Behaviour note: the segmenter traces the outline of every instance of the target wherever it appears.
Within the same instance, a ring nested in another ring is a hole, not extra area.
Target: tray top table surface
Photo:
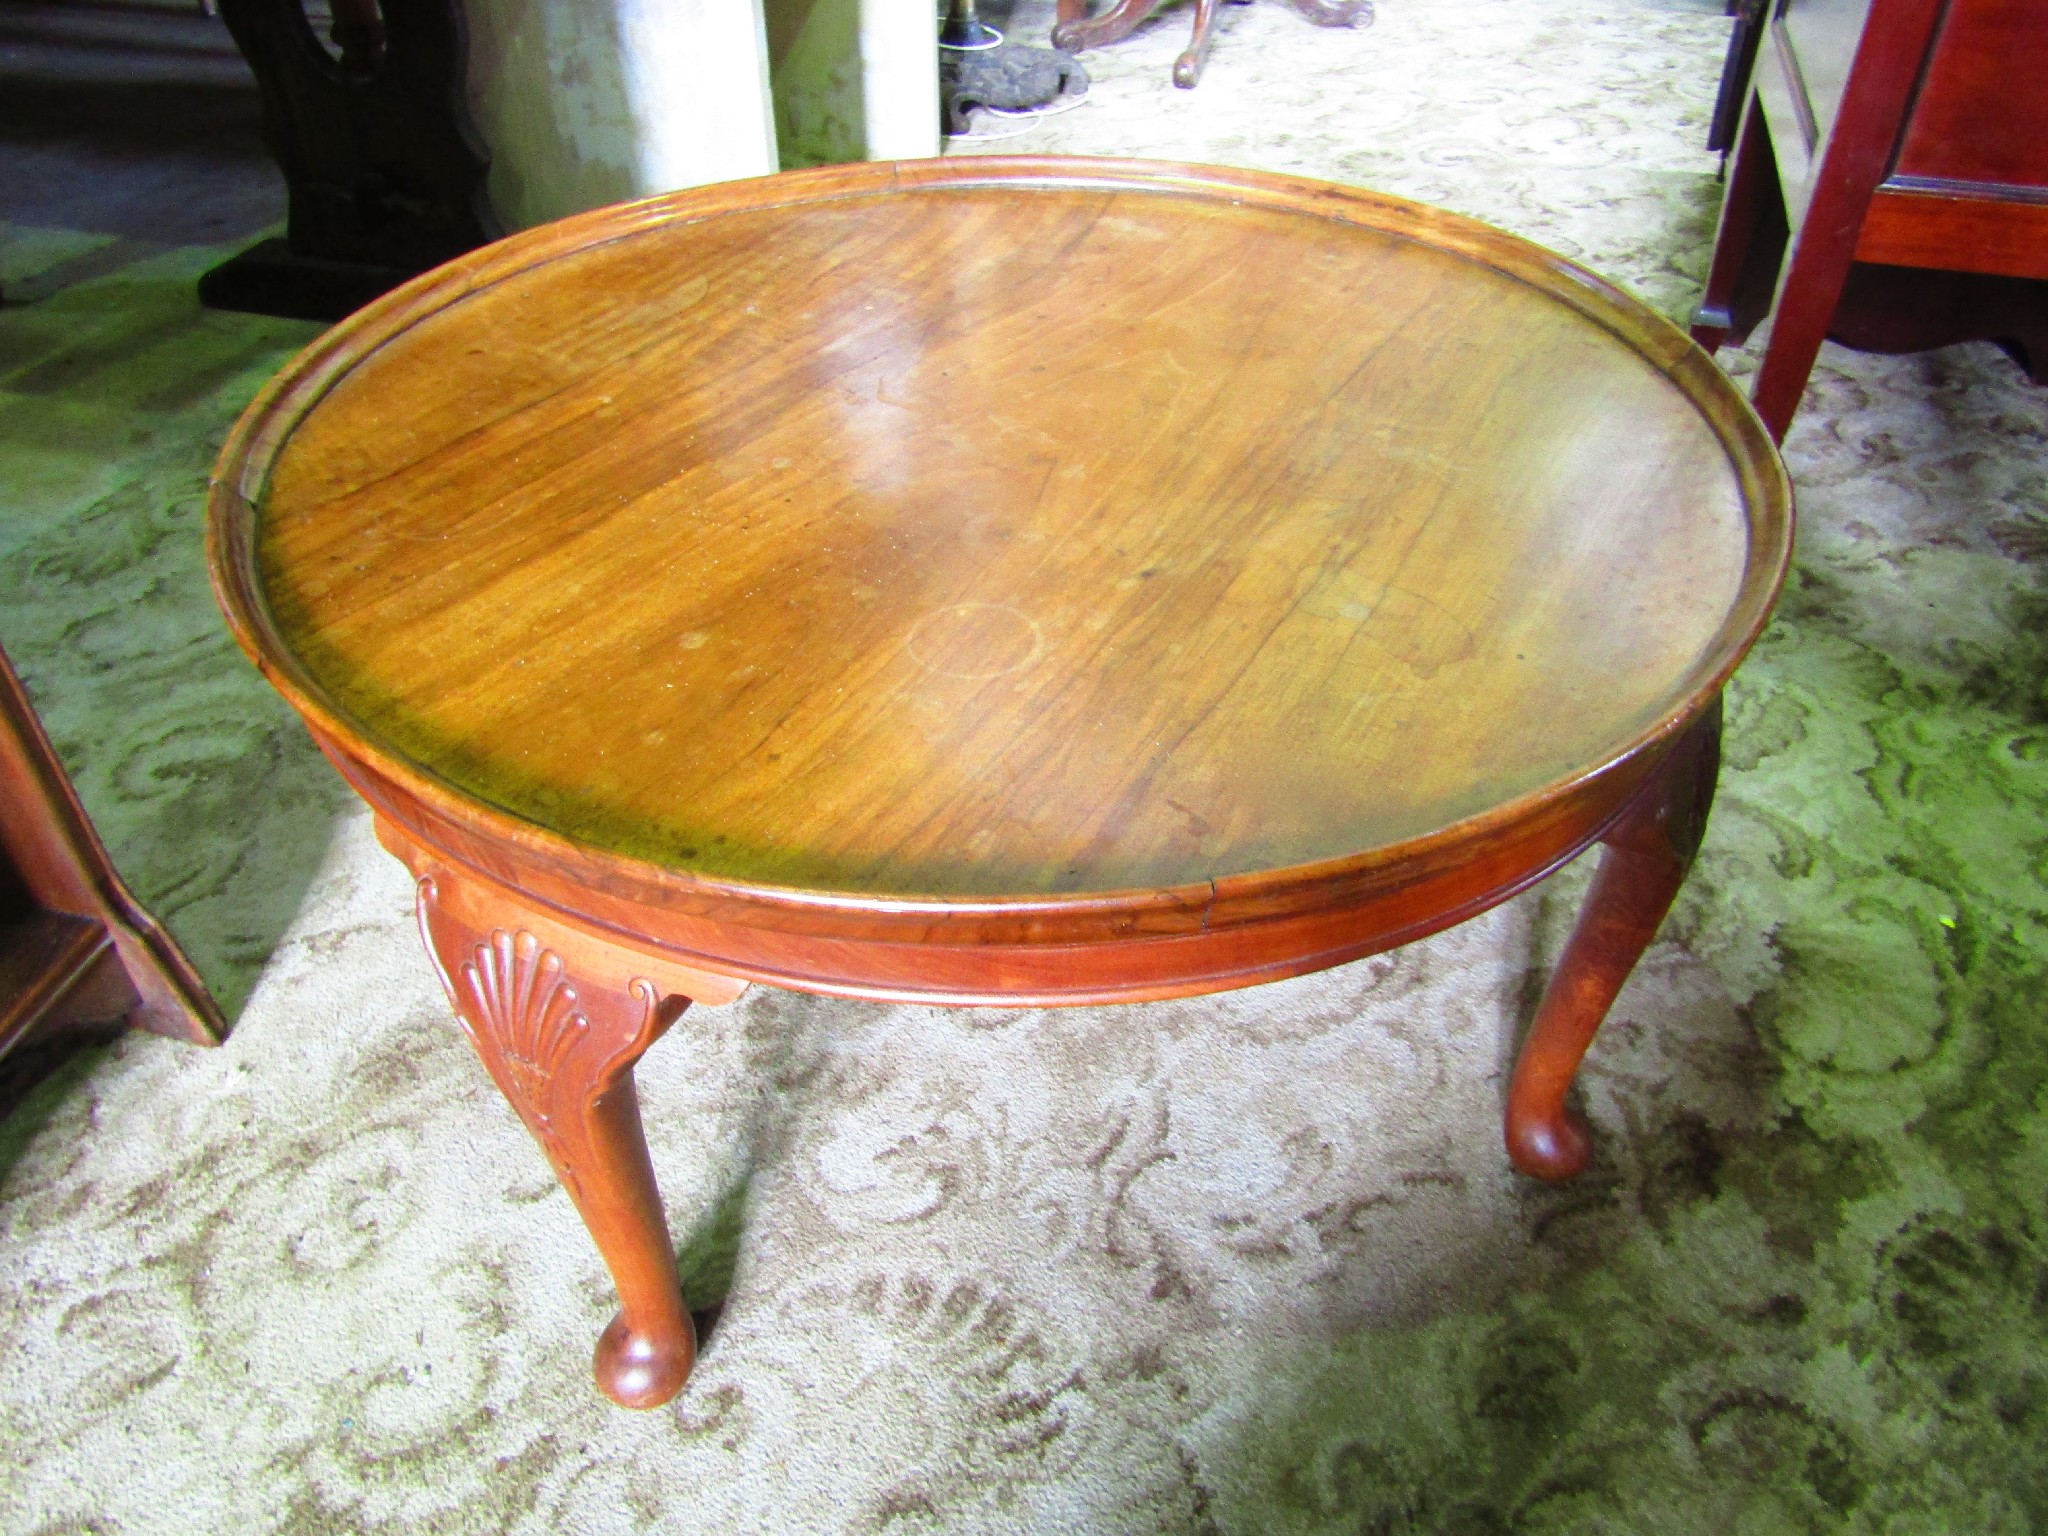
[[[1578,268],[1486,227],[1389,198],[1268,176],[1115,162],[959,160],[810,172],[602,211],[479,251],[330,332],[254,404],[224,462],[214,524],[216,580],[240,637],[311,720],[398,782],[591,856],[725,886],[948,902],[1144,891],[1382,858],[1541,803],[1669,736],[1704,709],[1763,623],[1789,554],[1789,501],[1776,459],[1736,394],[1674,328]]]

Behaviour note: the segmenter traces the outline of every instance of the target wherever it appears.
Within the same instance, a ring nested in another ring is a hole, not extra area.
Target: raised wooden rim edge
[[[563,867],[591,869],[659,904],[664,895],[687,896],[694,907],[776,908],[781,922],[831,933],[835,917],[864,919],[863,929],[894,914],[921,926],[944,914],[956,939],[972,943],[973,916],[1031,913],[1102,919],[1109,940],[1121,915],[1164,906],[1203,908],[1223,923],[1312,908],[1315,894],[1419,857],[1432,862],[1457,846],[1510,828],[1660,751],[1703,712],[1762,632],[1789,570],[1793,513],[1790,487],[1775,446],[1746,400],[1686,334],[1645,304],[1554,252],[1480,222],[1383,193],[1273,173],[1165,162],[1075,157],[1004,156],[838,165],[696,188],[596,210],[508,237],[425,273],[351,316],[315,340],[261,390],[238,419],[220,455],[209,490],[207,557],[214,591],[235,639],[267,678],[339,751],[450,819]],[[599,243],[684,220],[919,188],[1021,185],[1213,196],[1367,227],[1448,249],[1543,291],[1606,329],[1669,378],[1722,441],[1744,494],[1751,538],[1741,586],[1680,707],[1639,734],[1603,763],[1420,837],[1325,860],[1175,886],[1052,894],[932,896],[817,890],[694,874],[581,843],[463,791],[362,734],[305,673],[272,627],[254,574],[253,519],[271,463],[297,423],[357,362],[423,318],[507,277]],[[1234,919],[1219,907],[1260,909]]]

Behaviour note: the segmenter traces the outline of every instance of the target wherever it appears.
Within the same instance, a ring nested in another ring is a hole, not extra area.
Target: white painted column
[[[867,159],[876,160],[930,157],[940,153],[939,98],[937,71],[937,6],[930,0],[860,0],[859,42]]]
[[[689,186],[762,174],[778,169],[761,0],[463,0],[471,35],[469,92],[473,114],[493,157],[489,195],[507,227],[522,227],[611,202]]]
[[[773,86],[785,163],[796,165],[926,157],[938,154],[937,0],[767,0]]]

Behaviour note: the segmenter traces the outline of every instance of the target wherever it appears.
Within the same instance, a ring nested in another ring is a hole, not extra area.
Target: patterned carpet
[[[2048,399],[1990,346],[1890,359],[1827,349],[1786,452],[1802,503],[1798,568],[1772,629],[1732,685],[1726,772],[1698,870],[1597,1045],[1583,1080],[1599,1157],[1579,1184],[1553,1191],[1507,1173],[1497,1130],[1506,1063],[1585,882],[1581,867],[1461,930],[1333,972],[1216,999],[1075,1011],[967,1012],[863,1005],[756,989],[731,1009],[692,1011],[640,1070],[651,1142],[694,1301],[725,1305],[686,1395],[644,1416],[608,1407],[586,1374],[611,1288],[565,1197],[457,1034],[413,931],[407,880],[283,707],[233,650],[207,595],[199,537],[206,469],[236,410],[311,329],[196,309],[191,281],[221,250],[170,245],[0,318],[0,630],[120,864],[216,987],[237,1028],[213,1053],[142,1037],[74,1059],[0,1126],[0,1528],[10,1532],[555,1532],[2018,1533],[2048,1528],[2048,832]],[[1681,315],[1697,291],[1718,190],[1701,141],[1727,22],[1710,0],[1384,0],[1370,30],[1324,32],[1264,0],[1225,8],[1207,77],[1191,94],[1168,83],[1188,9],[1097,55],[1089,104],[1001,148],[1154,154],[1302,171],[1436,201],[1550,243]],[[13,227],[4,262],[70,259],[79,240]]]

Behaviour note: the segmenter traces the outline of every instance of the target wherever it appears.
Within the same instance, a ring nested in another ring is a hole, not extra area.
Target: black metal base
[[[976,18],[970,18],[965,24],[957,25],[949,24],[940,32],[939,43],[941,48],[960,51],[978,51],[996,48],[1003,44],[1004,36],[1001,32],[982,23]]]
[[[210,308],[319,321],[337,321],[417,274],[401,269],[312,258],[294,253],[284,238],[265,239],[203,275],[198,282],[200,303]]]
[[[1090,80],[1080,63],[1062,52],[1014,44],[1006,44],[985,52],[941,52],[939,70],[943,118],[948,134],[960,135],[968,132],[970,111],[980,106],[1011,114],[1049,107],[1065,98],[1084,95]]]

